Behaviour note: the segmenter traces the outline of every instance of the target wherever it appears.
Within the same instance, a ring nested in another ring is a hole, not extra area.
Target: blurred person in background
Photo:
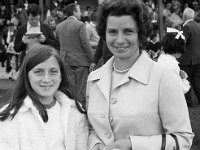
[[[23,25],[27,24],[28,20],[28,16],[26,11],[25,6],[24,4],[19,4],[17,7],[17,13],[19,20],[19,25]]]
[[[57,25],[56,30],[56,36],[58,39],[60,43],[60,53],[65,62],[69,65],[72,71],[71,73],[72,79],[73,79],[75,84],[77,85],[84,96],[83,102],[84,101],[85,102],[86,85],[87,79],[89,73],[89,69],[93,61],[93,53],[89,41],[87,37],[86,27],[84,23],[80,21],[81,15],[80,7],[79,5],[75,3],[71,3],[64,8],[64,13],[67,17],[68,18],[63,21]]]
[[[185,43],[184,52],[182,56],[178,59],[181,70],[183,70],[187,73],[189,82],[190,82],[193,89],[197,97],[199,103],[200,105],[200,50],[199,52],[200,44],[199,40],[200,38],[200,24],[195,21],[194,20],[195,14],[194,10],[190,8],[186,8],[183,13],[183,34],[185,37]],[[186,99],[189,106],[194,106],[194,103],[192,99],[192,95],[191,90],[186,94]]]
[[[5,43],[3,38],[1,34],[0,35],[0,57],[1,67],[5,67],[6,66],[5,63],[7,58],[6,51]]]
[[[56,39],[50,27],[40,21],[41,14],[41,10],[39,6],[35,4],[29,4],[28,8],[27,13],[29,19],[27,23],[23,25],[20,26],[17,31],[14,44],[14,48],[16,52],[21,52],[20,61],[21,64],[23,61],[24,56],[26,55],[26,51],[29,47],[31,45],[35,44],[35,42],[47,45],[50,45],[59,50],[59,43]],[[27,33],[29,33],[34,36],[27,36]],[[39,33],[41,34],[38,34]]]
[[[166,67],[173,70],[179,78],[180,79],[180,83],[182,86],[182,88],[185,95],[189,90],[190,88],[190,85],[187,79],[187,77],[188,77],[186,72],[182,70],[180,70],[179,63],[177,60],[183,53],[184,51],[184,41],[185,39],[181,31],[177,30],[173,28],[167,28],[167,32],[163,38],[162,43],[162,52],[159,56],[157,60],[157,61],[162,67]]]
[[[96,28],[95,26],[97,25],[93,24],[92,20],[91,22],[89,17],[84,17],[84,19],[86,26],[87,36],[89,40],[90,45],[92,48],[93,53],[97,52],[96,51],[97,46],[99,41],[99,37],[97,31],[96,32]]]

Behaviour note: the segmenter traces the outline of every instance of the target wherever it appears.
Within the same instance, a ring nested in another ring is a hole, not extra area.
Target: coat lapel
[[[97,85],[101,92],[104,96],[107,102],[109,102],[110,94],[111,82],[112,68],[113,60],[114,62],[114,57],[111,58],[111,59],[107,61],[107,63],[102,66],[102,67],[95,71],[91,73],[88,79],[88,82],[96,82]]]
[[[102,70],[101,76],[99,82],[98,80],[97,85],[105,97],[107,102],[109,103],[110,96],[111,84],[112,66],[114,59],[114,57],[110,59],[104,66],[104,67],[101,68]]]

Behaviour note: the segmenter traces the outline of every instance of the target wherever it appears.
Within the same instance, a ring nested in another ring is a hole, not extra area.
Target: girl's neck
[[[43,106],[47,109],[49,109],[53,107],[54,105],[55,107],[56,102],[56,98],[54,98],[52,102],[49,104],[43,104]]]
[[[52,103],[54,100],[55,99],[53,95],[52,96],[46,97],[39,97],[39,101],[44,105],[48,105]]]

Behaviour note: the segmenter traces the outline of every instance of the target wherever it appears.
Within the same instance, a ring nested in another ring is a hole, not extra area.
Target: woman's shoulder
[[[107,75],[109,71],[110,72],[112,70],[112,66],[114,59],[114,57],[111,57],[104,65],[97,69],[91,72],[90,73],[88,77],[88,81],[95,80],[97,80],[103,76]]]
[[[170,66],[169,68],[167,64],[170,64],[166,62],[167,63],[163,62],[157,62],[153,61],[152,70],[151,68],[151,73],[158,77],[159,76],[161,77],[167,75],[171,74],[169,75],[173,74],[174,71],[173,70]],[[168,60],[163,60],[166,61]]]
[[[97,69],[89,73],[88,79],[92,78],[100,73],[102,69],[100,68]],[[102,67],[103,67],[103,66],[102,65]]]

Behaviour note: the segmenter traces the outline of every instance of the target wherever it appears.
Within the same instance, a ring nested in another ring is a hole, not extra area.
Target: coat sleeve
[[[18,29],[15,37],[14,46],[15,51],[18,52],[24,51],[26,48],[26,43],[25,45],[22,41],[23,34],[23,30],[24,26],[20,26],[22,27],[18,27],[20,28]]]
[[[162,150],[161,147],[165,150],[172,150],[176,149],[185,150],[189,150],[192,144],[192,142],[194,135],[191,128],[186,100],[185,100],[181,85],[178,78],[173,71],[170,71],[166,69],[166,71],[164,71],[160,80],[160,85],[158,93],[159,101],[159,109],[160,119],[161,119],[164,131],[163,135],[141,136],[132,136],[130,137],[132,144],[132,149],[143,150]]]
[[[44,26],[43,30],[44,34],[43,32],[44,36],[45,34],[46,40],[43,44],[45,44],[50,45],[58,50],[60,49],[59,41],[56,39],[53,33],[53,32],[49,26],[45,24],[42,25]]]

